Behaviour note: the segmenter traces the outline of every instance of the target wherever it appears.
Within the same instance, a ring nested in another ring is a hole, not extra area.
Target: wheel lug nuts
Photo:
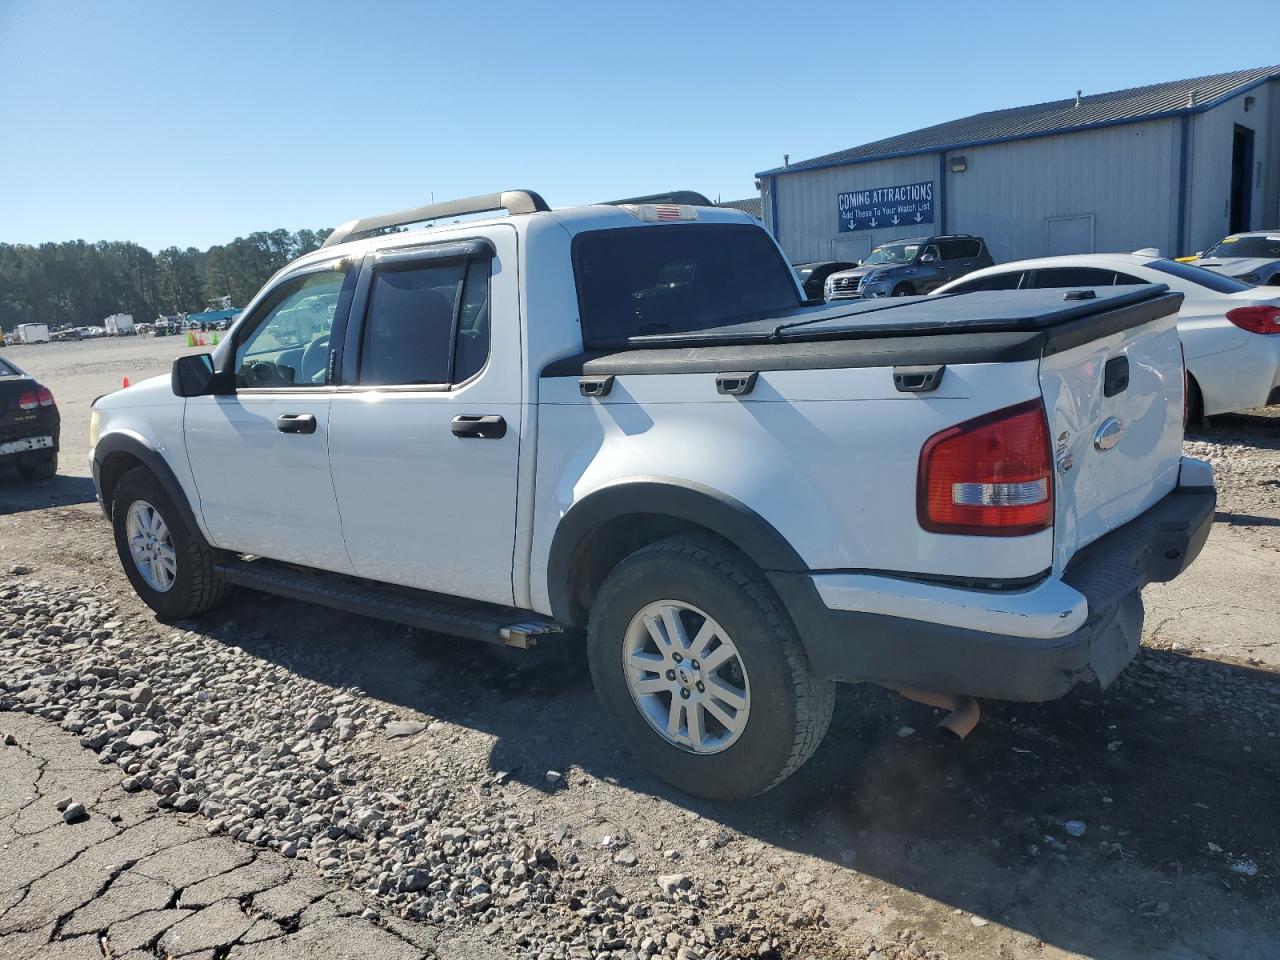
[[[699,669],[699,662],[696,660],[691,660],[691,667],[696,670]]]
[[[696,684],[696,688],[699,693],[705,692],[705,685],[700,681]]]
[[[668,681],[674,681],[676,676],[674,670],[667,670],[665,676]]]
[[[684,661],[682,655],[676,652],[673,656],[673,660],[677,663]]]
[[[682,699],[688,699],[690,695],[689,691],[686,689],[682,689],[680,693]]]

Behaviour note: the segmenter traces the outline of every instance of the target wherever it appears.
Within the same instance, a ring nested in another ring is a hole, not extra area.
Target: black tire
[[[795,772],[812,755],[829,726],[834,702],[834,684],[812,672],[794,626],[771,586],[749,560],[725,544],[711,538],[680,536],[657,542],[634,553],[617,566],[606,579],[591,610],[587,637],[590,669],[598,697],[616,732],[646,768],[663,780],[688,793],[716,800],[744,799],[767,791]],[[750,708],[745,727],[737,740],[719,753],[697,754],[672,743],[652,728],[631,696],[623,667],[623,651],[627,626],[644,606],[665,599],[682,601],[704,611],[733,638],[750,683]]]
[[[898,297],[915,296],[915,291],[911,284],[907,283],[902,283],[895,287],[892,292],[892,296]]]
[[[1187,391],[1186,400],[1186,426],[1191,429],[1203,429],[1207,424],[1204,412],[1203,395],[1194,377],[1188,374],[1186,387]]]
[[[112,504],[112,521],[116,547],[124,571],[140,598],[163,619],[176,620],[206,612],[221,603],[230,592],[230,585],[216,576],[213,569],[218,554],[184,518],[159,480],[146,467],[136,467],[123,475],[115,487]],[[168,529],[176,557],[177,568],[172,587],[166,591],[155,589],[145,580],[134,561],[128,545],[126,519],[131,505],[140,500],[149,503],[160,515]]]
[[[57,474],[58,462],[58,456],[56,452],[44,454],[33,454],[19,459],[17,467],[20,476],[24,479],[30,481],[37,481],[51,479]]]

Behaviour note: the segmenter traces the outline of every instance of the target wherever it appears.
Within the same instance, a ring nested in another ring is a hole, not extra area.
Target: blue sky
[[[531,187],[557,206],[682,187],[733,200],[754,193],[754,171],[828,152],[984,110],[1279,62],[1274,0],[1236,0],[1224,8],[1197,2],[1071,2],[764,3],[720,0],[567,2],[345,2],[0,0],[0,241],[128,239],[156,250],[169,245],[206,247],[258,229],[330,226],[352,217],[510,187]]]

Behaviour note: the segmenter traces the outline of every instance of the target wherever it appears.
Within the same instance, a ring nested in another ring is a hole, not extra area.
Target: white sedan
[[[1096,287],[1160,282],[1185,296],[1178,322],[1189,378],[1188,413],[1193,418],[1280,403],[1280,296],[1221,274],[1165,258],[1137,254],[1085,254],[1025,260],[981,269],[939,288],[933,295],[966,293],[980,290]]]

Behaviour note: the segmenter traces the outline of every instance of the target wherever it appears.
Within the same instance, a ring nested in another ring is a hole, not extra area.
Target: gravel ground
[[[831,734],[810,763],[782,787],[751,803],[727,805],[691,800],[644,775],[604,728],[577,648],[558,641],[528,652],[492,649],[244,591],[200,621],[163,625],[131,594],[84,476],[82,427],[88,400],[124,366],[134,380],[166,362],[172,346],[118,340],[79,375],[72,343],[15,358],[54,386],[69,425],[63,477],[34,487],[0,476],[0,709],[30,713],[73,733],[139,797],[360,893],[380,924],[481,935],[505,956],[532,958],[946,957],[956,960],[1093,957],[1115,960],[1273,959],[1280,955],[1280,839],[1275,830],[1280,690],[1280,420],[1261,414],[1220,418],[1189,436],[1188,452],[1215,461],[1221,512],[1205,552],[1187,576],[1149,589],[1146,650],[1111,690],[1083,689],[1045,706],[984,703],[984,721],[963,745],[947,745],[926,735],[937,714],[873,687],[842,687]]]

